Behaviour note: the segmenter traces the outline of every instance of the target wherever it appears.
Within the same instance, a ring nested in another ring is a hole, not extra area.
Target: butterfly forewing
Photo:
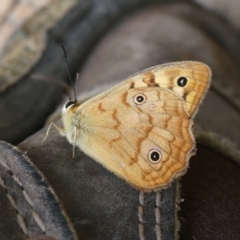
[[[92,102],[107,96],[114,95],[115,93],[134,88],[145,87],[157,87],[166,88],[171,90],[178,94],[184,101],[186,105],[188,112],[190,116],[194,117],[198,110],[199,106],[204,98],[207,91],[210,86],[211,82],[211,71],[209,67],[205,64],[200,62],[192,61],[185,61],[181,62],[176,62],[158,65],[144,70],[133,75],[129,77],[125,80],[112,88],[93,98],[88,101]],[[186,78],[186,85],[181,84],[181,79]]]

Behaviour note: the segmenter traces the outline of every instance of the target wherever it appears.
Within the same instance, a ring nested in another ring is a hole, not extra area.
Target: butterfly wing
[[[184,174],[187,168],[189,159],[195,148],[195,142],[192,133],[193,118],[210,85],[211,79],[211,71],[208,66],[202,63],[190,61],[192,62],[179,62],[164,64],[147,69],[128,77],[125,81],[87,101],[81,105],[76,105],[66,111],[63,115],[63,120],[66,138],[72,143],[75,143],[87,154],[138,189],[153,189],[167,186],[174,177]]]
[[[179,95],[184,101],[189,114],[193,119],[210,85],[211,81],[211,71],[209,67],[205,64],[200,62],[192,61],[183,61],[181,62],[176,62],[159,65],[146,69],[131,76],[126,79],[112,88],[93,98],[87,101],[93,102],[115,94],[122,91],[135,88],[144,87],[157,87],[166,88],[171,90]]]
[[[181,175],[186,171],[189,159],[195,146],[194,139],[192,135],[192,122],[185,105],[180,96],[171,90],[158,87],[139,87],[130,89],[109,94],[104,97],[94,101],[83,104],[78,111],[81,112],[81,127],[79,130],[76,144],[86,153],[102,164],[108,169],[127,181],[132,185],[139,189],[152,189],[168,185],[174,177]]]

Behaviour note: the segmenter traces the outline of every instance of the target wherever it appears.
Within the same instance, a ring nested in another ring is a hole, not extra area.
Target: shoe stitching
[[[160,226],[161,220],[161,213],[160,209],[161,201],[161,195],[159,191],[157,191],[156,194],[156,205],[155,210],[156,226],[155,224],[156,238],[157,240],[161,240],[161,224]]]
[[[144,220],[143,216],[144,206],[144,191],[140,191],[139,194],[139,204],[138,209],[139,225],[138,223],[139,231],[139,236],[140,240],[145,240],[144,229]]]
[[[19,185],[22,190],[23,195],[25,199],[29,204],[30,205],[32,210],[31,213],[35,221],[40,228],[43,232],[45,234],[46,227],[39,214],[34,210],[32,201],[28,193],[23,187],[23,185],[19,178],[15,175],[12,172],[10,168],[7,163],[2,160],[4,159],[0,159],[0,162],[2,166],[6,169],[9,174],[10,177]],[[16,212],[17,216],[17,221],[24,234],[28,236],[29,234],[28,235],[29,230],[28,229],[25,221],[23,216],[21,215],[19,210],[18,209],[15,201],[13,197],[9,192],[4,180],[1,176],[0,179],[0,184],[4,189],[9,200]]]
[[[14,209],[15,209],[17,217],[17,222],[20,227],[24,233],[24,234],[28,236],[28,229],[26,225],[26,223],[23,216],[20,213],[16,205],[16,203],[14,199],[10,193],[9,193],[4,181],[2,177],[0,177],[0,184],[4,189],[9,200]]]

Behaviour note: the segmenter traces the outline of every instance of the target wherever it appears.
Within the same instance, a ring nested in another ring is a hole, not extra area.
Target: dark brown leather
[[[190,166],[188,172],[181,180],[181,197],[185,200],[180,204],[181,210],[179,213],[179,219],[181,223],[180,239],[202,239],[240,239],[240,234],[237,230],[240,225],[240,207],[239,203],[240,199],[239,183],[240,179],[240,160],[238,163],[229,156],[228,157],[218,153],[209,147],[199,145],[197,155],[191,159]]]
[[[59,203],[57,198],[49,184],[42,174],[32,163],[30,159],[20,150],[8,143],[0,141],[0,164],[1,208],[0,239],[14,239],[19,240],[39,236],[51,236],[59,240],[71,240],[76,239],[75,232],[70,221]]]
[[[78,149],[76,149],[76,158],[72,159],[72,146],[52,128],[50,135],[43,144],[37,148],[33,148],[42,140],[45,135],[45,129],[23,142],[18,146],[24,151],[29,150],[28,155],[41,172],[43,172],[46,178],[60,200],[67,214],[71,220],[80,239],[139,239],[139,209],[140,205],[139,198],[140,193],[124,181],[107,170],[101,165],[93,160]],[[156,220],[155,209],[159,207],[161,213],[161,222],[164,226],[164,233],[162,233],[162,239],[173,239],[175,234],[175,224],[176,188],[176,184],[172,184],[172,186],[163,192],[161,197],[159,206],[156,206],[156,193],[146,193],[144,196],[143,213],[144,227],[144,234],[147,239],[153,239],[157,236],[155,230]]]

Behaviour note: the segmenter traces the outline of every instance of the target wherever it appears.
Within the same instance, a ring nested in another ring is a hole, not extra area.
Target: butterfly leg
[[[49,134],[51,127],[54,126],[59,133],[63,136],[65,136],[65,130],[61,128],[53,122],[51,122],[50,125],[49,125],[45,136],[41,143],[42,144],[47,138]]]

